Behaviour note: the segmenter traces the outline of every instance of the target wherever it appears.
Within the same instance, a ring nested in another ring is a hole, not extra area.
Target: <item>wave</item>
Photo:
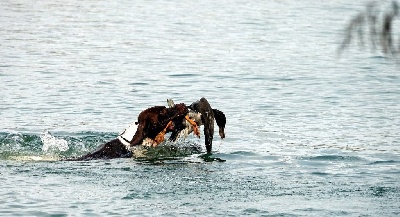
[[[321,161],[352,161],[352,162],[356,161],[360,161],[365,160],[361,158],[356,156],[351,156],[333,155],[318,155],[320,156],[307,157],[303,157],[304,160]]]
[[[399,161],[393,160],[377,160],[379,161],[375,161],[370,163],[371,165],[378,164],[392,164],[394,165],[399,163]]]
[[[118,135],[113,133],[95,132],[64,133],[53,134],[48,131],[45,131],[41,134],[8,133],[0,132],[0,160],[44,161],[50,161],[78,157],[93,151],[99,146],[116,137]],[[153,161],[183,158],[194,154],[198,154],[202,153],[202,146],[189,140],[187,141],[180,141],[176,143],[164,142],[155,148],[147,149],[144,155],[137,156],[137,159],[141,161]]]

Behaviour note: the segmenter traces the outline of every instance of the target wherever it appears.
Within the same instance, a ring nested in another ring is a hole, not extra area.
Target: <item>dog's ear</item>
[[[160,107],[159,111],[157,112],[159,112],[159,116],[163,117],[168,115],[171,110],[173,110],[173,108],[167,108],[163,106],[164,107]]]
[[[219,128],[219,134],[222,139],[225,138],[224,128],[225,128],[226,123],[226,119],[225,114],[221,111],[216,109],[212,109],[213,111],[216,122]]]

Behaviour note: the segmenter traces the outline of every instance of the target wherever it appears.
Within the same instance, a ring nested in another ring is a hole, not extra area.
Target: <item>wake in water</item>
[[[40,138],[43,144],[42,148],[43,152],[46,152],[54,150],[57,151],[64,151],[68,150],[68,143],[66,140],[57,138],[50,134],[50,132],[46,130],[40,136]]]
[[[0,159],[8,160],[31,161],[54,161],[81,156],[96,149],[100,145],[116,137],[116,134],[93,132],[86,132],[76,133],[69,135],[54,136],[47,130],[39,135],[16,133],[0,133]],[[155,148],[146,148],[138,147],[134,153],[134,159],[141,161],[152,161],[173,160],[186,158],[192,155],[197,155],[202,153],[202,147],[195,141],[185,140],[187,141],[168,142],[164,142]]]

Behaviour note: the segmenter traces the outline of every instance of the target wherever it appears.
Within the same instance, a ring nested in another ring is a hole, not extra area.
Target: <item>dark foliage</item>
[[[375,1],[367,4],[365,10],[364,10],[351,19],[345,31],[345,35],[341,44],[337,51],[339,55],[346,49],[356,40],[358,41],[358,46],[362,48],[369,46],[372,51],[381,50],[386,56],[396,57],[400,51],[400,39],[399,35],[395,33],[394,29],[396,22],[399,18],[399,10],[397,1],[392,1],[389,5],[381,2]]]

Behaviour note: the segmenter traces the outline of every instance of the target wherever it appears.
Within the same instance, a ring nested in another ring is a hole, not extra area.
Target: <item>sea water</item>
[[[355,43],[338,58],[336,51],[344,36],[345,25],[352,17],[364,9],[368,1],[243,1],[239,0],[205,1],[126,0],[110,1],[95,0],[77,1],[30,1],[0,1],[0,216],[7,216],[243,216],[400,216],[400,81],[398,63],[368,49],[358,49]],[[193,136],[175,144],[164,144],[139,158],[67,162],[60,159],[80,156],[94,150],[98,146],[114,138],[137,117],[140,111],[155,105],[167,105],[166,99],[171,98],[176,102],[189,104],[205,96],[213,107],[224,112],[227,118],[226,137],[223,141],[215,134],[212,157],[204,157],[204,135],[199,139]]]

